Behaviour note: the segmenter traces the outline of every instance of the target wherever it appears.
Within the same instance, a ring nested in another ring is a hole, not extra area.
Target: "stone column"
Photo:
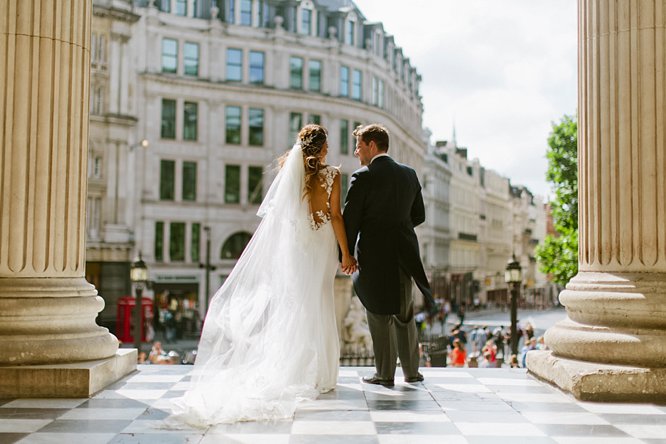
[[[531,352],[527,358],[529,370],[538,376],[553,382],[581,399],[606,400],[631,400],[666,399],[666,124],[666,32],[666,0],[636,1],[579,0],[579,272],[560,295],[560,301],[566,306],[568,318],[546,332],[546,342],[552,352]]]
[[[119,342],[106,329],[96,325],[95,318],[104,305],[95,288],[85,281],[85,219],[87,183],[88,105],[89,94],[91,1],[71,0],[0,0],[0,84],[0,143],[3,147],[0,168],[0,330],[0,395],[67,396],[61,387],[58,395],[38,388],[21,392],[30,384],[40,384],[39,375],[29,382],[24,378],[35,373],[16,365],[69,363],[115,357]],[[73,388],[68,394],[79,394]]]

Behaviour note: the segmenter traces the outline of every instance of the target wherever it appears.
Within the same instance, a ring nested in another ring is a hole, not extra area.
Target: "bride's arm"
[[[342,268],[343,272],[350,274],[356,270],[356,261],[349,250],[344,223],[341,211],[340,199],[341,197],[341,175],[338,171],[334,179],[330,200],[331,221],[335,236],[342,254]]]

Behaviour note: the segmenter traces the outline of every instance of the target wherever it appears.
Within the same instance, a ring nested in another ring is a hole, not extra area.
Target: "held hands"
[[[358,265],[356,260],[351,254],[346,254],[342,256],[342,261],[341,265],[343,273],[350,275],[358,270]]]

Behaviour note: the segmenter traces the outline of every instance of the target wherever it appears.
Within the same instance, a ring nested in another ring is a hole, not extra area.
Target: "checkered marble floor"
[[[0,443],[43,444],[49,443],[198,444],[226,443],[315,444],[339,443],[352,444],[489,443],[499,444],[586,443],[666,443],[666,407],[650,404],[605,404],[580,402],[533,378],[521,369],[471,369],[425,368],[425,383],[405,384],[399,377],[394,388],[361,384],[360,377],[373,373],[371,368],[341,368],[337,389],[315,401],[302,404],[293,420],[273,423],[246,423],[219,426],[204,430],[165,430],[159,426],[167,415],[163,409],[169,398],[180,396],[187,387],[192,366],[146,366],[89,399],[32,399],[0,400]]]

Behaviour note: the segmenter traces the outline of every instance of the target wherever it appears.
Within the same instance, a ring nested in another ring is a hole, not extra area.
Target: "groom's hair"
[[[383,152],[387,152],[389,148],[389,134],[387,129],[383,126],[379,124],[370,124],[368,125],[359,125],[353,132],[353,137],[360,137],[363,142],[367,144],[371,141],[374,141],[378,149]]]

